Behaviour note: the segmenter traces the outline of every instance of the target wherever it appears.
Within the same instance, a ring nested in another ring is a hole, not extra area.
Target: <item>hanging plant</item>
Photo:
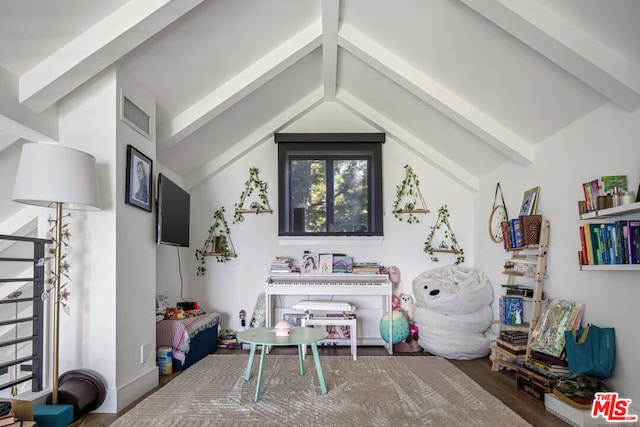
[[[208,236],[203,245],[202,249],[196,250],[195,255],[198,262],[197,271],[197,276],[204,275],[206,271],[205,260],[206,256],[215,256],[218,262],[226,262],[237,256],[230,236],[230,229],[224,215],[225,208],[223,207],[214,212],[213,217],[214,221],[209,230]]]
[[[464,262],[464,250],[459,245],[448,220],[450,215],[448,210],[447,205],[443,205],[438,211],[438,218],[435,225],[431,227],[430,232],[424,245],[424,251],[430,255],[430,258],[434,263],[439,261],[438,257],[433,254],[436,253],[453,253],[457,255],[455,265]],[[437,230],[441,229],[445,224],[446,226],[443,231],[444,239],[439,245],[437,249],[433,247],[433,240]],[[451,242],[451,246],[446,243],[447,238]]]
[[[245,182],[245,188],[241,193],[239,202],[234,204],[234,224],[243,221],[242,213],[253,213],[257,214],[264,213],[272,213],[267,196],[267,183],[260,180],[258,176],[259,172],[259,168],[253,167],[249,171],[250,176],[248,181]],[[258,192],[258,198],[261,202],[255,202],[251,203],[250,209],[244,209],[243,207],[247,197],[250,197],[257,188]]]
[[[415,213],[427,213],[430,211],[425,207],[425,203],[419,188],[419,181],[417,176],[409,165],[405,165],[404,168],[406,172],[401,184],[396,187],[396,200],[393,206],[393,211],[394,215],[399,221],[403,221],[402,214],[408,214],[407,223],[419,223],[420,221]],[[408,201],[402,201],[408,199]]]

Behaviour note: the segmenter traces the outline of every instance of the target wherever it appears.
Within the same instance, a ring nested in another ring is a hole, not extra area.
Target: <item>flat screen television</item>
[[[190,215],[190,194],[183,189],[164,175],[159,173],[158,180],[157,219],[157,243],[176,246],[189,247]]]

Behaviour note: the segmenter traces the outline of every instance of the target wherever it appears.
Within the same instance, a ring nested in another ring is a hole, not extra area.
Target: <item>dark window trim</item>
[[[382,149],[381,145],[385,140],[385,133],[278,133],[273,135],[276,143],[281,144],[278,149],[278,181],[279,195],[278,200],[279,236],[304,236],[308,237],[329,236],[383,236],[382,173]],[[371,216],[371,229],[366,232],[328,232],[314,233],[289,231],[293,213],[289,209],[289,185],[285,185],[290,181],[289,167],[283,167],[298,150],[300,158],[313,156],[313,148],[308,146],[305,149],[305,144],[322,144],[322,149],[318,154],[318,158],[327,159],[333,157],[330,153],[331,151],[345,153],[338,158],[347,158],[350,151],[362,159],[363,152],[368,152],[372,162],[372,172],[369,176],[369,199],[372,204],[370,208]]]

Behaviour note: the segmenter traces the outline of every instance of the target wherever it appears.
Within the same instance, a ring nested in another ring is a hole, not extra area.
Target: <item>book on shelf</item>
[[[527,347],[526,343],[522,344],[514,344],[504,340],[500,339],[499,338],[496,342],[498,346],[502,348],[507,350],[515,355],[522,355],[526,354],[527,348]]]
[[[587,265],[640,264],[640,220],[616,220],[618,221],[607,223],[595,223],[585,224],[579,227],[579,231],[581,246],[581,264]]]
[[[628,255],[629,255],[628,247],[626,246],[627,236],[627,221],[618,220],[614,222],[615,236],[616,234],[615,248],[616,258],[619,264],[625,264],[629,263]]]
[[[586,238],[585,233],[585,229],[584,225],[583,225],[579,227],[580,240],[581,244],[580,259],[580,261],[582,265],[587,265],[589,264],[589,260],[588,256]]]
[[[521,297],[516,297],[502,296],[499,301],[500,311],[500,322],[505,325],[523,325],[523,301]]]
[[[514,218],[510,220],[510,229],[509,227],[511,245],[510,248],[518,248],[523,246],[523,242],[522,238],[523,238],[521,226],[519,218]]]
[[[380,274],[380,268],[378,264],[373,262],[368,262],[356,263],[354,262],[352,266],[352,274]]]
[[[523,245],[535,245],[539,244],[540,230],[541,232],[542,216],[540,215],[524,215],[519,217],[519,221],[522,235],[522,241]]]
[[[583,190],[585,197],[586,207],[588,212],[595,211],[598,209],[597,201],[597,197],[599,194],[599,180],[596,179],[586,183],[583,183]]]
[[[629,264],[640,264],[640,220],[631,220],[627,222],[627,235],[628,257]]]
[[[282,273],[289,273],[293,272],[294,268],[293,263],[293,258],[285,256],[277,256],[271,261],[270,272],[275,274]]]
[[[527,344],[528,340],[528,333],[524,331],[514,331],[506,330],[500,332],[500,336],[499,340],[514,345],[520,345]]]
[[[602,190],[602,195],[613,194],[614,188],[618,188],[618,192],[623,192],[627,191],[627,175],[613,175],[611,176],[602,176],[600,180],[600,186]]]

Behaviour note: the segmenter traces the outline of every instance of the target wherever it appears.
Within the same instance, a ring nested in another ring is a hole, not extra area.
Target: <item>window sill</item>
[[[384,239],[384,236],[317,236],[313,237],[301,236],[279,236],[278,239],[279,244],[283,246],[293,245],[308,246],[316,245],[335,246],[370,246],[381,245]]]

